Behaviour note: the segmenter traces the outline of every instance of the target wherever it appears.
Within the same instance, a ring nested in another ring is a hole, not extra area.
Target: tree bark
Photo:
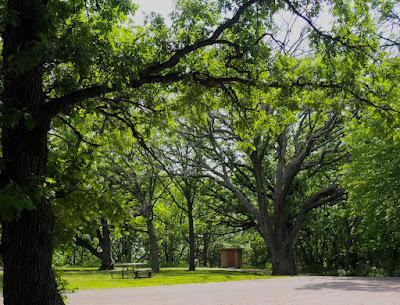
[[[148,219],[146,222],[149,239],[150,250],[151,264],[152,271],[156,273],[160,271],[159,254],[159,250],[157,238],[153,223],[151,219]]]
[[[99,270],[112,270],[114,269],[114,265],[111,257],[110,252],[104,252],[106,253],[102,253],[100,257],[101,262],[101,266],[100,266]]]
[[[275,227],[275,229],[272,233],[268,234],[267,233],[268,228],[264,226],[261,231],[260,231],[268,249],[272,256],[272,275],[294,275],[297,273],[296,264],[295,247],[297,235],[290,231],[290,227],[286,224],[282,224],[279,228]]]
[[[165,260],[165,261],[168,267],[169,266],[172,264],[172,254],[171,256],[170,251],[168,243],[164,241],[162,244]]]
[[[23,60],[27,61],[26,56],[41,40],[42,26],[46,24],[46,1],[9,0],[6,5],[6,22],[3,34],[3,79],[4,83],[2,117],[4,123],[1,137],[3,166],[0,179],[0,184],[2,188],[10,184],[17,185],[33,203],[33,210],[22,210],[20,215],[16,214],[10,219],[2,217],[2,243],[3,249],[2,253],[4,270],[3,287],[4,305],[61,305],[63,301],[58,291],[52,266],[53,244],[52,240],[54,216],[49,202],[42,194],[41,190],[47,170],[47,133],[50,127],[50,119],[42,109],[45,102],[42,81],[43,75],[41,59],[39,55],[33,56],[26,64],[20,65]],[[12,202],[11,206],[18,211],[18,202]]]
[[[4,305],[55,305],[64,304],[58,291],[52,266],[53,244],[52,240],[54,216],[49,202],[40,195],[40,184],[46,171],[47,153],[47,124],[43,126],[40,122],[36,121],[33,129],[27,129],[25,120],[21,119],[14,128],[4,128],[2,135],[4,170],[1,177],[1,186],[3,187],[10,183],[19,185],[30,199],[34,206],[32,210],[22,210],[20,217],[16,216],[10,221],[3,219],[2,224],[3,231],[2,238],[3,249],[2,253],[4,270],[3,289]],[[4,93],[7,104],[18,93],[10,91],[10,83]],[[34,81],[37,76],[32,78],[29,82],[25,80],[25,85],[32,87],[39,85]],[[35,98],[35,90],[31,90],[32,98]],[[40,96],[37,92],[36,99]],[[13,203],[18,207],[18,202]]]
[[[296,273],[295,254],[295,250],[293,246],[290,246],[285,242],[280,241],[277,247],[271,251],[272,253],[272,275],[295,275]]]
[[[207,233],[207,232],[203,234],[203,267],[207,267],[208,261],[209,244],[210,240],[210,233]]]
[[[189,271],[195,271],[196,267],[195,262],[195,254],[196,250],[195,239],[194,227],[193,210],[193,204],[192,200],[188,200],[188,207],[187,212],[188,216],[189,234]]]
[[[73,250],[73,258],[72,265],[75,266],[76,264],[76,248],[74,245]]]
[[[51,234],[53,230],[53,214],[47,201],[37,202],[35,209],[31,211],[24,211],[19,219],[8,223],[2,222],[3,230],[2,240],[3,250],[2,254],[4,270],[3,287],[3,291],[4,305],[58,305],[63,304],[62,298],[58,292],[52,267],[52,251],[53,247]]]
[[[111,255],[111,245],[110,230],[108,226],[108,222],[107,219],[103,218],[101,220],[101,227],[102,229],[101,234],[98,233],[99,236],[100,246],[102,250],[100,254],[101,265],[99,269],[102,270],[110,270],[114,269],[114,267]]]

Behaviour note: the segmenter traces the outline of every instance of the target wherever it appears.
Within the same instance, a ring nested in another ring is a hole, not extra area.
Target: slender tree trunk
[[[203,238],[203,266],[206,267],[207,267],[208,259],[208,252],[209,248],[210,234],[208,233],[204,233]]]
[[[146,223],[147,224],[147,228],[149,239],[150,249],[151,263],[151,267],[153,272],[159,272],[160,270],[159,257],[159,251],[158,242],[156,234],[152,220],[148,219]]]
[[[177,257],[176,262],[178,263],[182,261],[182,257],[186,249],[186,245],[182,247]]]
[[[131,236],[124,236],[121,240],[121,251],[119,255],[119,261],[122,261],[122,258],[124,258],[125,262],[131,262],[132,258],[131,247],[132,249],[132,240]]]
[[[81,264],[82,265],[84,260],[85,250],[84,248],[81,248],[80,255],[80,260],[79,264]]]
[[[76,248],[74,245],[73,250],[73,263],[72,263],[74,267],[76,264]]]
[[[162,247],[163,249],[165,260],[168,267],[170,262],[168,250],[167,248],[167,245],[164,241],[162,244]]]
[[[163,247],[164,255],[167,266],[173,265],[171,264],[173,263],[172,256],[171,250],[168,243],[164,241],[162,245]]]
[[[189,234],[189,271],[195,271],[196,266],[195,265],[195,254],[196,250],[195,239],[194,227],[193,210],[193,204],[192,200],[188,200],[188,214]]]

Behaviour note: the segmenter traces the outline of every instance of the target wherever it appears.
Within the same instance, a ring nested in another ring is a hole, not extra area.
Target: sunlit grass
[[[180,268],[167,268],[162,270],[157,274],[153,274],[152,278],[143,278],[139,279],[125,278],[111,278],[110,273],[106,271],[96,271],[90,270],[80,271],[64,269],[61,276],[68,282],[67,288],[72,290],[79,289],[94,289],[115,288],[130,287],[147,286],[170,285],[196,283],[220,282],[229,281],[260,279],[271,278],[265,271],[255,270],[237,270],[215,269],[199,269],[193,273]]]
[[[163,268],[160,273],[153,274],[152,278],[143,278],[139,279],[127,278],[111,278],[109,271],[99,271],[94,268],[57,268],[57,271],[61,273],[63,279],[67,281],[67,290],[99,289],[132,287],[168,285],[217,282],[233,281],[271,278],[268,271],[262,270],[251,269],[243,270],[235,270],[211,268],[199,268],[194,272],[190,272],[183,268]],[[1,271],[0,276],[0,288],[2,288],[3,280],[3,274]]]

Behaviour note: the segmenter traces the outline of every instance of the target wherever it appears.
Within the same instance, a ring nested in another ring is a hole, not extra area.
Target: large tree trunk
[[[277,241],[275,247],[271,249],[272,257],[272,275],[296,275],[295,250],[294,246],[290,246],[288,242],[284,241]]]
[[[196,250],[195,239],[194,227],[193,210],[193,202],[190,200],[188,200],[188,214],[189,234],[189,271],[195,271],[196,266],[195,265],[195,254]]]
[[[297,239],[297,235],[292,235],[289,227],[285,224],[276,224],[278,225],[273,233],[266,231],[269,229],[264,226],[261,230],[262,236],[268,249],[272,256],[272,275],[295,275],[297,271],[296,269],[295,248],[295,240]]]
[[[18,207],[21,196],[29,196],[33,206],[31,210],[23,209],[19,217],[16,213],[11,221],[2,217],[2,253],[4,269],[3,289],[4,305],[47,305],[64,304],[58,292],[52,267],[52,257],[53,247],[52,238],[54,217],[50,204],[41,194],[40,185],[46,172],[47,152],[47,127],[36,121],[34,129],[27,129],[25,119],[21,119],[14,128],[3,128],[2,140],[4,168],[1,178],[2,187],[13,185],[22,189],[13,194],[17,201],[11,203],[14,207]],[[10,92],[10,85],[5,91],[6,101],[10,101],[14,92]],[[27,81],[21,85],[32,86],[38,85]],[[37,76],[30,79],[33,83]],[[22,91],[27,88],[17,88]],[[35,90],[29,91],[34,94]]]
[[[21,202],[17,198],[23,197],[15,191],[13,195],[15,202],[10,202],[10,210],[13,214],[10,220],[2,212],[2,253],[4,270],[3,287],[4,305],[58,305],[63,304],[62,298],[58,292],[52,266],[52,257],[53,247],[52,238],[54,218],[49,201],[44,198],[42,188],[47,169],[47,133],[50,127],[50,119],[42,109],[44,102],[41,61],[38,55],[27,58],[28,53],[36,54],[39,52],[31,52],[33,48],[37,48],[42,32],[42,26],[47,26],[46,19],[47,6],[45,1],[9,0],[6,5],[6,23],[3,34],[3,79],[4,83],[2,116],[3,126],[1,138],[3,167],[0,182],[2,189],[6,186],[14,185],[15,189],[21,188],[23,196],[29,196],[34,208],[30,210],[22,210],[20,216],[16,212]]]
[[[148,219],[146,223],[147,224],[147,228],[149,239],[150,249],[151,263],[151,267],[153,272],[158,272],[160,271],[158,242],[156,234],[152,220]]]
[[[99,270],[112,270],[114,269],[114,265],[110,255],[108,254],[110,253],[102,253],[100,257],[101,262],[101,266],[100,266]]]
[[[58,292],[52,267],[52,239],[51,234],[53,230],[53,216],[48,202],[39,202],[33,211],[24,211],[18,220],[7,223],[3,222],[2,245],[3,249],[2,253],[4,270],[3,289],[4,305],[55,305],[64,304]]]
[[[99,233],[100,246],[102,250],[100,254],[100,258],[101,262],[100,270],[110,270],[114,269],[114,267],[111,255],[111,242],[110,233],[111,233],[109,228],[107,219],[103,218],[101,220],[101,226],[102,230],[100,235]]]
[[[4,304],[9,305],[22,304],[20,305],[63,304],[62,300],[57,290],[54,275],[51,264],[52,260],[52,241],[51,234],[53,230],[53,214],[47,201],[35,202],[35,209],[31,211],[23,211],[20,218],[11,222],[3,222],[2,245],[3,249],[2,253],[4,269],[3,290]]]

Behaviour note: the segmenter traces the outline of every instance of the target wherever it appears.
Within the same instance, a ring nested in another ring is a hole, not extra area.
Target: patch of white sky
[[[275,37],[283,46],[284,50],[294,55],[296,53],[303,53],[309,51],[308,43],[306,39],[306,29],[310,27],[307,21],[287,10],[280,10],[274,17],[274,21],[276,28]],[[317,17],[311,20],[314,25],[321,31],[325,32],[329,32],[332,28],[334,20],[328,7],[323,7]]]
[[[136,18],[137,17],[139,22],[143,22],[145,16],[153,12],[161,14],[164,18],[168,19],[168,15],[172,12],[175,6],[175,0],[134,0],[135,3],[139,6],[138,11],[136,14]]]
[[[305,21],[287,11],[282,10],[273,18],[277,26],[277,30],[274,34],[274,38],[287,44],[287,45],[294,44],[298,41],[307,25]],[[146,16],[153,12],[160,14],[164,17],[168,25],[169,22],[169,14],[175,9],[175,0],[133,0],[139,7],[135,16],[136,22],[143,23]],[[328,8],[323,8],[317,20],[312,20],[322,31],[327,31],[331,28],[333,20]]]

